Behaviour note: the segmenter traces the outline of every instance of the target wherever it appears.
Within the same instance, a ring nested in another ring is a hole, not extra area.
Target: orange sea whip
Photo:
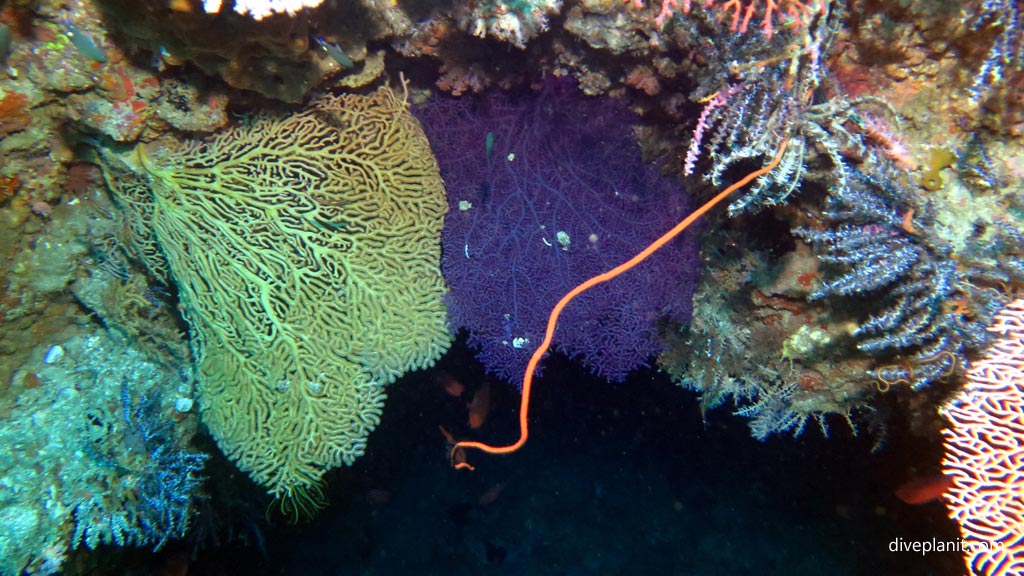
[[[449,460],[454,468],[474,470],[475,468],[467,462],[455,459],[456,454],[465,454],[464,449],[477,449],[490,454],[508,454],[514,452],[523,446],[528,438],[528,412],[534,372],[540,360],[550,347],[559,316],[570,301],[590,288],[613,279],[636,266],[679,235],[698,219],[738,189],[771,171],[780,163],[788,143],[788,138],[783,138],[778,150],[772,161],[723,190],[629,260],[610,270],[590,278],[577,286],[564,295],[553,308],[549,316],[544,338],[531,357],[524,372],[519,420],[520,434],[516,442],[506,446],[495,446],[475,441],[461,441],[454,444],[449,451]]]

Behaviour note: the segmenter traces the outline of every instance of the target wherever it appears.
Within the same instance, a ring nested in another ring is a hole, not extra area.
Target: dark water
[[[962,559],[954,552],[923,554],[888,551],[893,542],[957,538],[956,528],[939,502],[910,507],[891,494],[913,471],[938,464],[942,447],[900,437],[896,430],[880,454],[871,454],[872,438],[853,437],[844,422],[832,422],[829,439],[810,426],[800,438],[782,437],[760,443],[750,438],[744,422],[724,406],[710,413],[705,427],[694,394],[676,387],[654,370],[636,373],[624,385],[609,385],[556,355],[535,387],[530,440],[521,452],[507,457],[470,453],[476,472],[451,470],[438,424],[460,435],[465,409],[437,386],[432,373],[413,373],[393,385],[382,425],[371,435],[367,454],[353,466],[330,475],[330,506],[313,522],[291,526],[279,520],[264,533],[265,557],[256,546],[229,545],[201,552],[188,574],[262,574],[583,575],[648,574],[811,575],[962,574]],[[514,440],[518,394],[503,384],[494,388],[494,409],[478,437],[495,442]],[[473,388],[485,378],[466,351],[457,345],[440,366]],[[490,504],[479,503],[487,491],[499,493]]]

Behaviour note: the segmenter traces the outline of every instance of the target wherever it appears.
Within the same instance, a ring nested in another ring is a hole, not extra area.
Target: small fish
[[[82,32],[69,21],[64,21],[67,36],[79,52],[91,60],[98,63],[106,63],[107,59],[104,52],[96,43],[92,38]]]
[[[327,55],[343,68],[350,68],[354,67],[354,63],[336,43],[329,43],[321,36],[315,36],[314,40],[319,47],[326,52]]]
[[[492,486],[478,496],[478,504],[481,506],[488,506],[494,503],[498,498],[507,486],[508,482],[500,482]]]
[[[491,408],[491,386],[489,382],[484,382],[476,391],[471,401],[467,403],[468,415],[468,424],[472,430],[477,430],[481,428],[486,421]]]
[[[494,136],[493,132],[488,132],[486,136],[485,143],[485,147],[486,157],[489,161],[493,153],[494,145]]]
[[[457,398],[461,397],[465,390],[465,385],[446,372],[441,371],[437,377],[437,381],[448,395]]]
[[[941,499],[945,493],[953,485],[952,478],[940,473],[930,475],[918,476],[901,485],[894,493],[902,501],[907,504],[916,505],[924,504]]]
[[[364,496],[365,501],[374,506],[386,504],[391,501],[391,492],[383,489],[369,489]]]

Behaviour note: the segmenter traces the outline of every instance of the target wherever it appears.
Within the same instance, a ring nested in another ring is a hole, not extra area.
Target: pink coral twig
[[[701,8],[719,10],[719,21],[726,15],[731,15],[730,29],[737,33],[746,33],[750,22],[758,12],[762,14],[760,28],[769,40],[774,33],[773,22],[777,14],[784,13],[794,25],[799,28],[807,23],[813,15],[820,13],[824,8],[824,0],[704,0]],[[692,8],[692,0],[662,0],[660,12],[655,20],[657,27],[662,28],[665,21],[679,8],[685,14],[689,14]],[[643,0],[633,0],[634,7],[643,7]]]

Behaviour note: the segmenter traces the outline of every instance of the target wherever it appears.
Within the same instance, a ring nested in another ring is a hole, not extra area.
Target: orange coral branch
[[[576,297],[595,286],[611,280],[635,267],[675,238],[702,216],[737,190],[774,169],[780,163],[789,140],[784,138],[775,157],[769,163],[723,190],[629,260],[608,271],[588,279],[571,290],[560,299],[550,313],[543,341],[534,352],[529,361],[523,378],[521,403],[519,417],[520,435],[517,441],[507,446],[495,446],[475,441],[463,441],[455,443],[450,450],[450,460],[456,469],[474,469],[468,462],[456,460],[457,451],[464,451],[468,449],[477,449],[490,454],[508,454],[516,451],[524,445],[528,438],[528,413],[534,373],[539,362],[547,352],[552,342],[558,319],[565,307]]]
[[[730,30],[739,33],[746,33],[750,22],[758,13],[762,13],[760,27],[769,40],[774,32],[773,23],[778,13],[784,13],[793,25],[798,28],[806,24],[813,15],[823,11],[825,0],[762,0],[726,0],[722,2],[715,0],[704,0],[702,7],[706,9],[720,9],[719,22],[727,15],[731,15]],[[662,0],[660,11],[655,20],[658,28],[662,28],[666,19],[670,18],[674,11],[681,8],[683,14],[689,14],[692,7],[692,0]],[[644,6],[643,0],[632,0],[633,6],[638,9]]]

